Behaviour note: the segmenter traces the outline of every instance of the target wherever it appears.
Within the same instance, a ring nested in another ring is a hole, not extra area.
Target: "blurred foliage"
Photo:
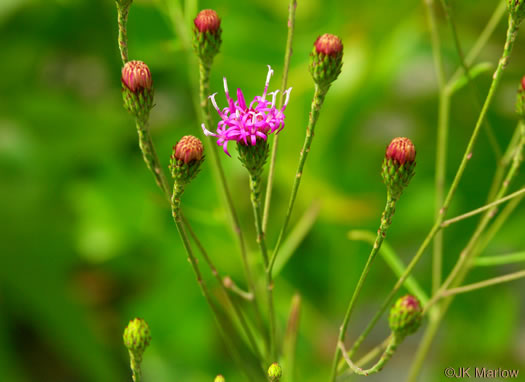
[[[132,118],[122,109],[115,6],[111,0],[1,0],[0,5],[0,208],[2,212],[0,250],[0,380],[7,381],[130,381],[127,355],[120,339],[129,318],[143,316],[152,328],[153,344],[144,354],[145,381],[211,381],[219,371],[231,382],[243,380],[216,331],[215,323],[200,293],[163,200],[141,159]],[[368,244],[348,241],[346,233],[351,229],[376,229],[385,193],[379,174],[385,144],[396,135],[410,136],[418,149],[417,174],[400,201],[388,241],[407,263],[433,222],[433,188],[437,103],[437,90],[422,0],[336,1],[298,0],[295,44],[288,83],[294,88],[281,138],[268,241],[273,244],[281,224],[304,134],[313,87],[306,67],[313,40],[324,31],[339,34],[345,43],[344,71],[326,98],[292,222],[316,199],[321,203],[321,216],[276,281],[278,321],[282,333],[293,294],[298,290],[304,299],[298,347],[298,376],[301,381],[325,380],[341,318],[369,251]],[[517,367],[525,365],[523,280],[458,297],[436,340],[421,381],[440,381],[445,366]],[[129,17],[130,57],[147,61],[154,74],[157,104],[152,115],[152,134],[165,167],[173,144],[183,134],[200,132],[191,100],[195,67],[189,64],[168,12],[179,0],[136,0]],[[212,90],[222,93],[222,76],[227,76],[231,88],[242,87],[248,98],[261,92],[269,63],[277,71],[271,87],[279,88],[286,34],[286,1],[270,0],[185,1],[189,21],[199,8],[214,7],[223,18],[223,45],[212,71]],[[242,284],[242,267],[223,207],[208,164],[184,196],[184,209],[221,270]],[[483,205],[495,163],[487,138],[482,134],[450,212],[450,217]],[[506,145],[515,126],[514,105],[515,90],[523,72],[525,37],[521,36],[488,118],[501,145]],[[478,114],[471,92],[463,89],[453,98],[448,163],[449,182],[456,169]],[[396,280],[384,263],[378,260],[363,291],[350,331],[351,339],[363,328]],[[488,0],[452,1],[462,44],[468,50],[493,12],[495,2]],[[222,157],[251,250],[256,250],[245,172],[235,159]],[[490,255],[525,249],[523,205],[489,247]],[[450,269],[478,219],[473,218],[446,229],[444,268]],[[403,380],[420,337],[409,338],[384,372],[368,380]],[[459,65],[448,26],[440,13],[440,28],[447,74]],[[478,61],[495,62],[501,52],[506,28],[503,20]],[[519,265],[479,269],[468,281],[480,280],[517,269]],[[427,291],[430,286],[430,252],[416,268],[416,277]],[[387,330],[384,319],[364,346],[368,349],[381,341]],[[487,91],[491,74],[485,72],[475,78],[481,99]],[[515,184],[523,185],[523,171]]]

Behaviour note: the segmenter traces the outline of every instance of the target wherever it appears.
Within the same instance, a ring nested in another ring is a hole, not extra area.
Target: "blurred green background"
[[[128,320],[138,315],[149,322],[154,339],[144,358],[145,381],[211,381],[216,373],[224,373],[228,382],[245,380],[225,350],[208,307],[201,295],[162,196],[142,161],[133,120],[122,108],[115,5],[110,0],[0,0],[0,26],[0,381],[130,381],[128,358],[120,337]],[[316,199],[321,204],[320,215],[313,228],[276,280],[275,293],[280,333],[284,330],[292,295],[298,291],[304,299],[298,345],[298,374],[301,381],[326,381],[340,321],[369,251],[369,245],[347,240],[349,229],[376,230],[386,194],[379,173],[386,143],[395,136],[410,136],[418,150],[417,174],[399,202],[388,240],[407,263],[433,223],[434,177],[437,93],[429,36],[422,0],[336,1],[298,0],[295,42],[289,80],[293,89],[281,138],[268,243],[274,243],[282,220],[304,135],[313,87],[308,71],[308,56],[315,38],[326,31],[341,35],[345,46],[343,74],[330,91],[322,111],[292,222]],[[525,326],[524,281],[520,281],[457,297],[426,361],[421,381],[442,381],[445,366],[520,367],[525,376]],[[198,74],[189,63],[168,11],[178,0],[156,1],[136,0],[131,10],[128,30],[130,57],[148,62],[154,77],[157,104],[151,116],[152,132],[162,163],[167,166],[171,148],[183,134],[201,134],[193,106],[191,84]],[[286,32],[287,2],[276,0],[185,2],[189,21],[202,8],[214,7],[223,19],[223,46],[212,70],[212,91],[219,91],[219,104],[223,106],[222,75],[227,77],[231,88],[241,87],[249,98],[261,93],[269,63],[276,71],[270,88],[280,88]],[[221,270],[243,286],[241,264],[220,195],[216,194],[209,161],[184,196],[184,209]],[[520,36],[512,59],[488,116],[501,146],[507,145],[515,126],[514,103],[517,85],[525,70],[525,37]],[[483,205],[496,163],[486,136],[482,134],[449,215],[453,216]],[[472,94],[467,88],[453,98],[448,161],[448,181],[455,172],[478,114]],[[350,327],[350,338],[356,338],[397,280],[379,257],[365,286]],[[493,12],[496,2],[491,0],[452,1],[462,44],[469,49]],[[222,158],[254,259],[258,261],[245,171],[236,159]],[[524,250],[525,209],[521,206],[486,251],[488,255]],[[422,333],[409,338],[383,372],[369,381],[403,381]],[[449,271],[477,222],[476,217],[445,230],[445,269]],[[454,72],[459,62],[444,16],[438,11],[447,74]],[[503,47],[506,23],[503,19],[478,61],[496,62]],[[479,269],[466,280],[472,282],[520,269],[518,265]],[[430,252],[415,269],[423,288],[430,289]],[[378,344],[388,332],[384,318],[364,345],[364,351]],[[490,73],[475,79],[482,100],[490,82]],[[204,273],[214,291],[217,287],[203,266]],[[513,188],[523,185],[523,171]]]

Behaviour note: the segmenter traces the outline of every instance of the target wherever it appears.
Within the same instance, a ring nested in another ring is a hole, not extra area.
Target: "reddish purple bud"
[[[199,13],[194,20],[194,23],[197,29],[201,32],[209,32],[213,33],[218,31],[220,27],[221,21],[217,13],[213,10],[209,9],[206,9],[199,12]]]
[[[326,33],[318,37],[314,44],[317,54],[323,54],[334,57],[338,55],[342,51],[343,47],[342,41],[337,36],[327,33]]]
[[[393,139],[387,148],[385,156],[387,160],[390,159],[397,161],[399,164],[412,163],[415,161],[416,151],[414,146],[410,139],[403,137],[399,137]]]
[[[140,61],[130,61],[125,64],[122,70],[122,82],[131,92],[136,93],[145,90],[151,90],[153,85],[151,73],[148,67],[144,62]]]
[[[178,160],[182,161],[187,164],[193,161],[200,161],[203,156],[203,145],[201,141],[197,138],[193,136],[189,135],[181,138],[180,140],[174,148],[174,157]]]

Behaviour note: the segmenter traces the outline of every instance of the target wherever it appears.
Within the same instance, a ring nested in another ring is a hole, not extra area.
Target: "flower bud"
[[[220,374],[216,376],[214,380],[214,382],[225,382],[225,378],[221,375]]]
[[[515,23],[519,25],[523,20],[525,17],[525,0],[507,0],[509,13],[514,20]]]
[[[390,328],[399,341],[408,335],[413,334],[420,327],[422,319],[422,308],[418,299],[411,295],[405,295],[397,300],[391,309],[389,317],[389,322]]]
[[[282,376],[282,370],[279,364],[278,363],[274,363],[272,364],[271,364],[268,370],[268,374],[270,381],[274,382],[278,382]]]
[[[310,71],[315,83],[322,87],[329,87],[332,82],[336,80],[340,73],[342,67],[343,45],[339,37],[326,33],[316,39],[311,55],[310,64]]]
[[[521,118],[525,118],[525,76],[524,76],[521,81],[518,89],[516,107],[516,111],[519,117]]]
[[[124,343],[130,352],[134,354],[135,358],[140,361],[145,350],[151,341],[151,335],[149,327],[145,320],[140,318],[136,318],[131,320],[128,325],[125,329],[123,336]]]
[[[392,198],[397,200],[401,195],[404,188],[407,187],[415,172],[415,164],[416,150],[410,139],[398,137],[392,140],[390,144],[388,145],[382,167],[382,178],[387,187],[387,191]]]
[[[267,141],[263,139],[256,139],[256,145],[246,144],[240,140],[237,144],[239,154],[239,158],[244,167],[246,168],[252,177],[260,177],[263,171],[263,167],[267,160],[269,152],[269,145]]]
[[[189,135],[181,138],[177,144],[173,148],[173,155],[171,156],[170,169],[175,182],[182,186],[183,186],[190,182],[198,174],[201,165],[204,160],[203,150],[204,151],[202,142],[194,136]]]
[[[208,65],[211,65],[214,57],[219,51],[221,43],[221,37],[222,31],[220,26],[221,24],[221,20],[216,12],[210,9],[206,9],[199,12],[199,13],[194,20],[194,30],[193,43],[195,52],[200,59],[202,61]]]
[[[153,106],[154,95],[153,82],[150,70],[144,62],[140,61],[128,61],[122,69],[122,76],[121,78],[124,103],[126,109],[137,118],[144,120],[146,121]]]

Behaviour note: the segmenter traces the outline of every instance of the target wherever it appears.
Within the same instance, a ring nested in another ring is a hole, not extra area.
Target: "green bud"
[[[393,139],[386,149],[385,158],[382,167],[382,177],[384,182],[387,187],[387,191],[392,198],[397,200],[401,195],[404,188],[407,187],[411,179],[415,173],[415,164],[416,150],[409,138],[397,138]]]
[[[507,0],[508,8],[510,14],[513,19],[514,19],[515,23],[519,25],[523,20],[525,17],[525,0]]]
[[[136,358],[140,360],[145,350],[151,341],[151,335],[149,327],[145,320],[140,318],[136,318],[131,320],[125,329],[123,336],[124,343],[130,352],[134,354]]]
[[[153,80],[148,66],[143,61],[128,61],[122,69],[122,78],[121,76],[123,98],[125,108],[133,115],[137,118],[143,121],[147,120],[150,112],[153,107],[154,97]]]
[[[520,118],[525,118],[525,75],[521,80],[517,95],[516,110],[517,113]]]
[[[210,66],[214,57],[218,54],[222,40],[221,39],[222,30],[221,29],[221,20],[216,12],[210,9],[206,9],[199,12],[199,13],[194,20],[193,39],[193,43],[194,49],[198,57],[204,62]]]
[[[391,309],[389,317],[389,321],[390,329],[399,340],[401,340],[408,335],[412,334],[417,331],[421,324],[422,318],[422,308],[418,299],[411,295],[405,295],[397,300]]]
[[[204,150],[202,142],[194,136],[189,135],[181,138],[177,144],[173,148],[173,153],[170,162],[170,168],[172,176],[177,184],[183,187],[194,179],[200,170],[201,165],[204,160]]]
[[[310,72],[317,85],[323,88],[329,87],[332,82],[336,80],[340,73],[342,67],[343,45],[339,37],[327,33],[317,38],[314,44],[313,50],[310,56]]]
[[[214,382],[225,382],[225,378],[221,375],[220,374],[216,376],[214,380]]]
[[[279,364],[278,363],[274,363],[272,364],[271,364],[268,370],[268,376],[270,380],[270,381],[275,382],[279,382],[279,381],[282,376],[282,370]]]
[[[269,145],[267,141],[263,139],[257,139],[255,145],[247,144],[243,142],[238,142],[237,145],[239,154],[239,158],[244,167],[247,169],[251,176],[258,177],[262,174],[263,168],[266,161],[268,157],[269,149]]]

